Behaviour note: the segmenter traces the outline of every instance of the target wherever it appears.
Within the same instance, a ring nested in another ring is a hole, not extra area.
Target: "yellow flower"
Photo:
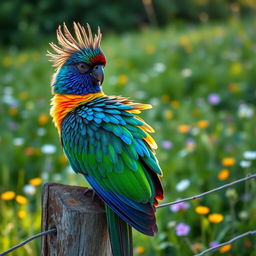
[[[173,112],[169,110],[165,110],[167,111],[164,111],[164,117],[167,119],[172,119],[173,117]]]
[[[64,154],[59,157],[59,162],[64,165],[65,164],[68,162],[67,158]]]
[[[173,101],[172,100],[171,105],[173,108],[178,108],[180,106],[180,102],[178,101]]]
[[[188,37],[186,36],[182,36],[180,39],[181,46],[183,47],[186,52],[191,52],[192,50],[192,48]]]
[[[190,128],[190,126],[188,125],[183,124],[178,126],[178,131],[181,133],[185,133],[189,132]]]
[[[216,213],[212,213],[214,214],[210,214],[208,217],[208,220],[213,223],[218,223],[222,222],[224,218],[222,214]]]
[[[16,202],[19,204],[23,205],[27,204],[27,198],[21,195],[17,195],[16,198]]]
[[[42,183],[42,179],[38,177],[39,178],[33,178],[29,180],[29,184],[34,186],[38,186]]]
[[[171,100],[170,99],[169,95],[165,94],[164,93],[161,97],[161,99],[163,102],[167,102]]]
[[[233,166],[235,163],[235,159],[231,157],[225,157],[227,158],[223,158],[222,161],[222,165],[225,166]]]
[[[16,63],[16,65],[17,63],[19,67],[20,66],[24,64],[28,61],[28,55],[25,53],[21,53],[18,57]]]
[[[219,251],[221,252],[219,253],[225,253],[231,250],[232,246],[231,244],[226,244],[228,245],[225,245],[221,247],[220,247]]]
[[[144,253],[145,251],[145,250],[144,246],[138,246],[136,249],[136,253],[139,254],[139,255]]]
[[[148,55],[152,55],[155,51],[155,46],[153,45],[150,45],[146,46],[146,52]]]
[[[24,210],[20,210],[19,212],[18,210],[18,217],[22,219],[26,217],[26,212]]]
[[[41,114],[38,118],[38,122],[40,125],[44,125],[48,122],[49,118],[48,115],[44,114]]]
[[[209,125],[209,121],[205,120],[200,120],[202,121],[198,121],[197,124],[199,128],[203,129],[208,127]]]
[[[200,109],[197,108],[193,110],[193,115],[195,116],[199,116],[201,113]]]
[[[12,116],[16,116],[18,112],[18,111],[17,107],[10,107],[9,110],[9,114]]]
[[[208,207],[204,206],[198,206],[195,208],[195,212],[201,215],[205,215],[209,213],[210,211],[210,209]]]
[[[218,179],[222,181],[227,179],[228,178],[230,174],[228,169],[224,169],[220,171],[218,175]]]
[[[11,58],[9,56],[5,56],[3,59],[2,63],[4,67],[8,67],[11,66],[12,62]]]
[[[28,93],[24,91],[25,92],[21,92],[19,95],[19,97],[21,100],[25,100],[28,99]]]
[[[240,63],[238,62],[233,63],[230,67],[230,73],[233,75],[237,75],[241,74],[242,71],[242,67]]]
[[[122,85],[128,82],[128,77],[125,75],[120,75],[118,79],[118,83]]]
[[[13,191],[7,191],[1,194],[1,198],[4,200],[10,200],[14,199],[15,195],[15,192]]]

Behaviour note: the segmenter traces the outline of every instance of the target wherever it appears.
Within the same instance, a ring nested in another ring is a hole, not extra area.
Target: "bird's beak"
[[[96,65],[93,67],[92,74],[93,79],[94,77],[95,82],[99,83],[101,86],[104,80],[104,68],[103,70],[104,66],[102,65]]]

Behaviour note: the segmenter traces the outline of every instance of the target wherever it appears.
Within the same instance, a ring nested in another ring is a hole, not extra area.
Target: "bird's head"
[[[100,47],[100,43],[102,35],[98,27],[98,34],[93,38],[92,32],[90,27],[87,23],[87,30],[78,23],[74,23],[74,27],[75,37],[73,37],[64,22],[63,27],[59,26],[57,32],[58,45],[50,42],[50,45],[56,53],[49,53],[47,54],[51,59],[57,69],[52,80],[52,92],[60,94],[71,94],[84,95],[86,94],[100,92],[104,77],[104,68],[106,64],[106,59]]]

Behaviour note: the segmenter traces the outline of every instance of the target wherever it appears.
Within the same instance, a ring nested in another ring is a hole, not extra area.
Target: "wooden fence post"
[[[50,234],[42,237],[42,241],[41,256],[108,256],[112,255],[106,224],[104,207],[99,198],[95,194],[94,201],[92,198],[92,191],[88,191],[85,195],[85,187],[71,186],[53,183],[48,183],[44,185],[42,195],[42,232],[53,228],[57,228],[57,233]]]

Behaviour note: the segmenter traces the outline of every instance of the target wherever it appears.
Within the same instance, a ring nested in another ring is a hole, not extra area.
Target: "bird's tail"
[[[105,204],[106,214],[108,226],[111,245],[113,256],[132,256],[133,254],[132,227],[125,222],[109,207]]]

